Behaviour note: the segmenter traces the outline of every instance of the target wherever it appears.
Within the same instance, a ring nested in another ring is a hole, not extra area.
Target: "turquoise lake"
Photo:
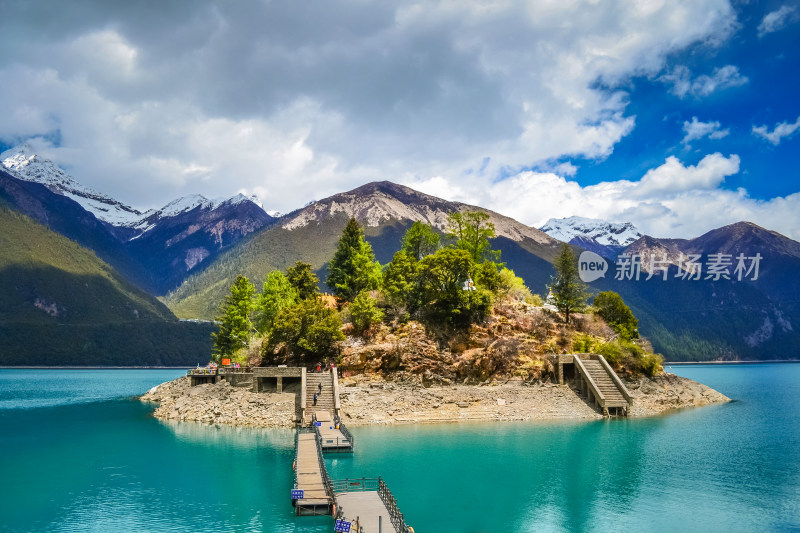
[[[357,451],[351,456],[333,456],[326,460],[332,478],[382,476],[396,497],[408,523],[418,532],[639,531],[800,531],[800,364],[672,367],[675,372],[714,387],[736,401],[728,404],[683,411],[657,418],[584,422],[460,424],[353,428]],[[292,484],[293,431],[220,428],[191,423],[162,423],[151,416],[153,407],[132,398],[155,385],[183,374],[180,370],[0,370],[0,531],[277,531],[332,532],[330,518],[294,517],[289,495]]]

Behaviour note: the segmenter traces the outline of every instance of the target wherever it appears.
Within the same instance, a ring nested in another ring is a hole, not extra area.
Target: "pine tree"
[[[387,302],[391,306],[396,317],[402,317],[406,310],[414,307],[412,299],[414,286],[416,282],[418,262],[404,250],[397,251],[392,260],[385,268],[382,278],[382,291]]]
[[[377,307],[377,303],[375,299],[371,297],[367,291],[362,291],[353,301],[349,307],[354,331],[358,334],[362,334],[369,329],[372,325],[380,323],[384,315],[382,311]]]
[[[431,226],[420,221],[416,221],[406,232],[402,240],[401,250],[405,252],[415,260],[418,260],[425,256],[432,254],[438,249],[440,241],[440,236]]]
[[[554,262],[556,274],[552,279],[550,289],[555,299],[555,307],[565,315],[565,322],[569,324],[570,314],[581,311],[586,308],[586,303],[591,294],[587,290],[587,285],[580,280],[578,269],[578,260],[569,244],[563,243],[561,249]]]
[[[351,218],[346,226],[338,243],[337,249],[328,267],[328,275],[326,282],[336,296],[347,301],[352,301],[361,291],[377,289],[379,285],[381,270],[379,263],[375,259],[371,246],[365,239],[363,231],[354,218]]]
[[[212,353],[217,360],[226,355],[231,355],[236,351],[247,346],[255,330],[251,318],[252,314],[255,308],[255,287],[245,276],[239,275],[229,290],[230,294],[226,298],[221,308],[221,315],[217,319],[220,323],[220,330],[216,333],[211,333],[214,344]]]
[[[254,322],[257,330],[261,333],[267,333],[272,327],[275,318],[280,310],[295,304],[299,297],[297,289],[291,284],[289,280],[282,272],[275,270],[268,274],[264,283],[262,292],[257,298],[255,318]]]
[[[316,297],[319,292],[318,284],[319,278],[312,272],[310,264],[302,261],[297,261],[294,266],[287,268],[287,279],[297,291],[299,299],[303,300]]]

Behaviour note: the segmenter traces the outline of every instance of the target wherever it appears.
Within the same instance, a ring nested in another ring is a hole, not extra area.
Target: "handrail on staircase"
[[[616,373],[602,355],[598,354],[593,354],[592,357],[599,361],[628,403],[630,406],[633,402],[633,398],[629,391]]]

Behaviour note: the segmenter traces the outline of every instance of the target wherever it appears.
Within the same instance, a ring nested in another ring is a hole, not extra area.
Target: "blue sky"
[[[91,187],[140,209],[162,206],[176,197],[196,193],[215,198],[241,193],[260,195],[267,209],[286,212],[317,199],[375,180],[393,180],[445,198],[481,205],[538,227],[551,217],[577,215],[634,223],[648,235],[689,238],[729,223],[746,219],[800,240],[800,102],[800,4],[796,1],[687,0],[616,2],[530,0],[526,2],[464,0],[435,2],[333,0],[321,4],[263,1],[208,0],[161,2],[157,10],[146,3],[97,0],[3,0],[0,37],[0,148],[26,141]]]
[[[746,82],[716,91],[706,96],[688,94],[680,96],[665,90],[664,81],[646,77],[634,79],[627,112],[637,116],[637,125],[633,132],[617,144],[612,155],[599,162],[583,161],[576,178],[580,183],[588,184],[610,179],[637,179],[648,169],[661,163],[666,155],[675,155],[688,164],[696,164],[707,152],[737,153],[741,158],[740,172],[726,179],[723,187],[730,189],[745,187],[754,198],[767,199],[797,192],[800,187],[799,156],[800,145],[788,138],[776,145],[753,133],[753,126],[768,125],[770,132],[776,123],[795,122],[800,115],[800,30],[794,17],[800,18],[800,9],[795,7],[784,26],[772,32],[759,35],[758,27],[766,14],[777,11],[784,5],[794,6],[779,1],[738,5],[741,28],[722,47],[709,49],[703,46],[694,46],[669,58],[667,65],[684,65],[697,74],[711,74],[715,68],[734,64]],[[684,143],[683,123],[695,119],[703,123],[718,122],[720,130],[729,130],[728,134],[719,139],[711,139],[707,136]]]

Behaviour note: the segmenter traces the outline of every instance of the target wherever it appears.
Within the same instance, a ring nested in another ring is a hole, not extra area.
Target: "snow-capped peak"
[[[539,229],[550,236],[564,242],[569,242],[576,238],[592,240],[603,246],[627,246],[642,236],[636,227],[630,222],[617,223],[577,216],[558,219],[551,218]]]
[[[30,144],[25,143],[0,154],[0,164],[11,174],[20,179],[44,185],[54,192],[66,196],[79,203],[83,208],[92,213],[99,219],[114,225],[123,225],[133,223],[139,220],[143,216],[141,212],[114,199],[82,185],[66,172],[51,161],[36,154],[34,149]]]
[[[175,216],[182,213],[190,211],[198,207],[213,209],[214,207],[214,201],[208,200],[204,196],[197,194],[193,194],[173,200],[157,211],[157,214],[162,217],[168,217]]]

